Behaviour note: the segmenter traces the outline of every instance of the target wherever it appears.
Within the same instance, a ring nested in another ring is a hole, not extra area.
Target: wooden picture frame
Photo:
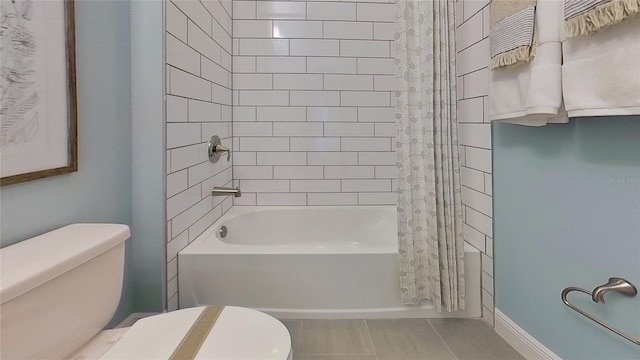
[[[17,0],[13,1],[3,1],[0,13],[0,40],[2,44],[2,111],[0,115],[0,186],[9,185],[78,171],[77,110],[77,98],[75,52],[75,21],[74,0],[53,0],[47,1]]]

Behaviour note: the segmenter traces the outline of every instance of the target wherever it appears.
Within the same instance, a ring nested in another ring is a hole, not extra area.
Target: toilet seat
[[[291,340],[288,330],[280,321],[268,315],[258,311],[246,308],[231,306],[226,306],[221,312],[213,327],[196,355],[195,359],[227,360],[285,360],[292,359]],[[205,307],[195,307],[144,318],[138,321],[107,351],[99,358],[116,360],[129,359],[168,359],[192,326]]]

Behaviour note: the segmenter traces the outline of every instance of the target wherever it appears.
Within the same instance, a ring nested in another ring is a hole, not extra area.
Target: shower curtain
[[[464,308],[464,280],[461,191],[460,186],[456,110],[455,44],[454,9],[453,0],[397,0],[396,5],[396,69],[398,89],[396,93],[396,119],[398,123],[397,146],[399,174],[398,191],[398,224],[401,290],[404,303],[416,304],[425,299],[432,301],[439,312],[444,307],[448,312]]]

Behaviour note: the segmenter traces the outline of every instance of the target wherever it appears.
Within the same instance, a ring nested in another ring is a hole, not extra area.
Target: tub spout
[[[608,283],[602,285],[595,288],[592,292],[592,300],[600,304],[606,303],[604,297],[607,292],[612,291],[621,293],[625,295],[632,296],[637,295],[637,289],[632,284],[625,280],[617,277],[609,278]]]
[[[240,197],[241,195],[241,190],[238,188],[230,188],[218,187],[214,187],[213,189],[212,187],[211,195],[214,196],[223,196],[232,195],[235,197]]]

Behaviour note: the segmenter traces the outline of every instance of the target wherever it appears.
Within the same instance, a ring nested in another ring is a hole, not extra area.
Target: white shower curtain
[[[398,232],[399,240],[401,291],[405,303],[416,304],[424,299],[432,301],[439,312],[444,307],[448,312],[464,308],[464,280],[461,194],[459,176],[458,143],[456,112],[456,91],[454,33],[454,5],[452,0],[398,0],[396,4],[396,69],[398,89],[396,93],[398,130],[397,145],[399,176]]]

